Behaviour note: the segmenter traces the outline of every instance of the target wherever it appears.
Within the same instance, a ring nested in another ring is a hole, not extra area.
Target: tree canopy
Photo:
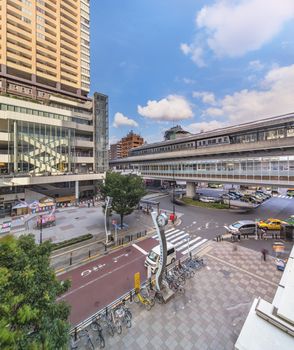
[[[122,175],[118,173],[112,172],[108,172],[106,175],[105,183],[101,185],[100,190],[103,197],[105,198],[108,196],[113,198],[112,203],[112,208],[116,213],[120,215],[121,219],[121,225],[123,225],[123,217],[132,213],[139,203],[141,199],[146,193],[144,183],[142,178],[135,175]]]
[[[49,259],[52,247],[50,242],[45,242],[40,245],[35,245],[34,235],[26,235],[17,239],[11,236],[6,236],[0,240],[0,348],[3,349],[31,350],[40,349],[53,350],[65,348],[68,341],[69,324],[67,320],[70,312],[69,306],[62,302],[56,302],[57,297],[67,291],[70,285],[69,281],[63,282],[58,281],[53,270],[49,267]]]

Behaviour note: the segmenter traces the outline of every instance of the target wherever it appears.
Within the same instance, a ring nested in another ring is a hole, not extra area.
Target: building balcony
[[[90,173],[78,174],[64,173],[60,173],[55,175],[41,174],[39,176],[35,175],[22,174],[12,175],[7,175],[0,177],[0,187],[4,187],[11,186],[9,187],[18,186],[23,186],[34,185],[55,183],[77,181],[101,180],[105,179],[105,173]]]

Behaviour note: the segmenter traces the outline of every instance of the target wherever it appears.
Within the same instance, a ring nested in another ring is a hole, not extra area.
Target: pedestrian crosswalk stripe
[[[283,195],[278,195],[278,198],[281,198],[282,196]]]
[[[173,236],[174,236],[174,234],[179,232],[181,230],[178,229],[176,230],[174,230],[174,231],[167,234],[166,235],[167,238]]]
[[[204,239],[194,245],[190,247],[188,247],[190,248],[182,252],[183,255],[187,254],[189,251],[189,250],[191,251],[193,250],[207,241],[207,239]]]
[[[187,231],[173,228],[168,230],[165,233],[166,239],[169,243],[173,244],[177,251],[183,254],[186,254],[189,250],[191,251],[207,241],[207,239],[203,239],[199,236],[192,239],[188,242],[189,233]],[[159,240],[159,238],[157,234],[156,234],[151,237],[157,240]],[[182,250],[185,249],[185,251]]]
[[[174,228],[173,228],[166,230],[165,233],[168,233],[174,230]]]
[[[169,237],[166,238],[168,239],[173,239],[183,234],[184,232],[185,234],[185,231],[181,231],[177,233],[176,234]]]
[[[170,229],[166,231],[165,230],[166,237],[171,235],[174,234],[174,233],[179,231],[179,229],[175,229],[173,228],[171,229]],[[156,238],[158,237],[157,232],[156,234],[152,236],[152,238]]]
[[[192,246],[190,245],[192,244],[202,238],[200,237],[198,237],[194,239],[187,243],[186,243],[180,247],[176,249],[179,251],[180,251],[185,248],[188,247]]]
[[[187,233],[175,239],[171,240],[168,241],[173,244],[179,241],[179,240],[183,240],[182,239],[189,236],[189,234]]]

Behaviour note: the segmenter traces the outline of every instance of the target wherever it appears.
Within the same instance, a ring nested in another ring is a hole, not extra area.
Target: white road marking
[[[146,255],[149,253],[142,248],[136,244],[135,243],[131,245],[145,255]]]
[[[193,221],[193,225],[194,225],[198,222],[195,221]]]
[[[207,241],[207,239],[204,239],[202,240],[196,244],[191,247],[190,248],[190,252],[191,251],[193,250]],[[188,253],[189,251],[187,250],[186,250],[183,252],[181,253],[184,254],[184,255]]]
[[[184,233],[186,232],[184,231],[180,231],[180,232],[170,237],[167,237],[168,241],[170,238],[172,240],[177,237],[183,234]]]
[[[169,233],[165,235],[167,238],[173,236],[175,235],[173,234],[180,232],[180,231],[181,230],[178,229],[174,230],[175,231]]]
[[[205,224],[205,228],[208,229],[209,223],[209,222]]]
[[[192,246],[190,245],[192,244],[202,238],[200,237],[198,237],[194,239],[190,241],[190,242],[183,245],[179,248],[176,250],[180,251],[186,247],[190,246],[188,247]]]
[[[190,235],[187,233],[183,235],[182,236],[172,240],[169,240],[169,242],[173,244],[181,240],[185,237],[188,237]]]

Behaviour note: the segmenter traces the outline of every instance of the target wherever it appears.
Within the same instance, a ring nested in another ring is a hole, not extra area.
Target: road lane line
[[[137,258],[124,265],[121,265],[114,269],[110,271],[106,272],[102,275],[97,277],[97,278],[90,281],[64,294],[56,299],[57,301],[63,299],[72,294],[96,282],[101,279],[106,277],[108,275],[112,274],[112,273],[124,268],[129,265],[134,263],[136,261],[142,259],[142,256],[141,256]]]
[[[134,243],[134,244],[131,245],[145,255],[146,255],[149,253],[142,248]]]

